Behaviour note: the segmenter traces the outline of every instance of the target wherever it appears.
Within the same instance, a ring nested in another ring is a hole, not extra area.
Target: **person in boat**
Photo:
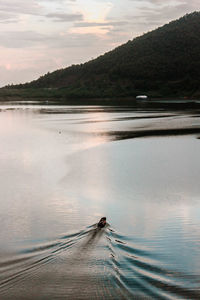
[[[98,223],[97,227],[98,226],[100,228],[101,228],[105,227],[106,223],[106,217],[102,217]]]

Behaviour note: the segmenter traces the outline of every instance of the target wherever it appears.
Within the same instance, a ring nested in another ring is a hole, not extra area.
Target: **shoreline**
[[[179,108],[183,109],[188,108],[200,108],[200,99],[193,99],[175,98],[177,97],[169,98],[150,98],[147,100],[137,100],[133,97],[123,98],[124,97],[112,98],[71,98],[63,99],[55,97],[38,97],[12,96],[6,96],[0,95],[0,104],[16,102],[21,103],[26,103],[48,105],[94,105],[117,106],[132,106],[136,108],[161,108],[165,109],[170,108],[175,108],[173,109]]]

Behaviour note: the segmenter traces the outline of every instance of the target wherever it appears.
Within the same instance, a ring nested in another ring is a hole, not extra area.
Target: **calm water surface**
[[[0,106],[0,229],[0,300],[32,300],[67,299],[200,299],[200,142],[199,112],[195,111],[179,111],[149,110],[127,107],[79,106],[31,105],[5,104]],[[97,230],[96,224],[101,216],[106,216],[109,224],[103,230]]]

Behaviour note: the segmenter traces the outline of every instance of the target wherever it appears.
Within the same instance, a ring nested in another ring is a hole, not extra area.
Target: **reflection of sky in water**
[[[199,162],[200,144],[195,136],[147,138],[133,139],[125,141],[110,142],[110,131],[121,130],[131,130],[145,126],[149,128],[190,125],[197,124],[196,119],[182,116],[157,119],[129,119],[131,118],[146,116],[145,112],[107,112],[101,108],[93,109],[89,112],[80,113],[80,108],[70,114],[65,106],[65,113],[61,114],[59,106],[57,113],[53,114],[54,108],[49,107],[50,113],[44,111],[40,114],[40,107],[29,108],[28,110],[8,111],[0,113],[0,137],[1,141],[0,156],[0,174],[1,178],[0,187],[1,198],[0,224],[3,229],[0,233],[1,247],[6,249],[29,243],[36,243],[42,240],[50,240],[68,231],[80,230],[83,226],[91,225],[97,221],[99,217],[104,215],[108,217],[108,221],[115,230],[133,239],[141,239],[146,247],[150,246],[156,252],[163,257],[164,262],[172,267],[192,273],[199,274],[199,244],[200,208],[199,202],[200,160]],[[157,114],[150,112],[147,116]],[[100,132],[106,133],[101,136]]]
[[[199,156],[200,144],[198,138],[198,114],[175,112],[177,113],[134,111],[130,109],[107,107],[26,106],[4,105],[0,114],[0,204],[0,271],[5,271],[1,264],[4,260],[8,265],[8,273],[4,272],[5,279],[19,270],[24,278],[14,286],[8,284],[8,293],[24,292],[36,290],[41,292],[44,288],[46,294],[62,299],[81,289],[91,294],[95,290],[98,296],[105,292],[103,299],[109,299],[108,294],[117,287],[117,292],[122,291],[122,286],[126,286],[126,291],[154,299],[160,296],[170,299],[176,296],[180,298],[187,291],[186,299],[193,299],[189,290],[192,286],[197,290],[199,271],[199,244],[200,212],[199,195],[200,167]],[[179,128],[195,128],[195,134],[186,136],[151,137],[123,140],[124,136],[130,139],[129,132],[151,130],[150,137],[156,130]],[[105,215],[115,232],[107,230],[100,235],[96,233],[91,225],[97,222],[100,217]],[[27,256],[35,260],[37,270],[31,271],[34,264],[33,260],[27,267],[29,271],[27,278],[22,271]],[[11,252],[16,254],[17,267],[4,257],[4,253]],[[30,282],[34,282],[34,288],[26,289]],[[22,264],[17,260],[19,250],[21,254]],[[44,266],[37,265],[45,263],[51,258],[52,262]],[[94,283],[88,289],[88,283],[93,279]],[[1,277],[0,279],[0,299],[1,297]]]

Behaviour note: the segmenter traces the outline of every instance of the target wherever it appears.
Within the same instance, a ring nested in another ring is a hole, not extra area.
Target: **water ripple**
[[[100,230],[94,224],[78,232],[61,236],[58,240],[27,248],[22,249],[17,255],[0,262],[0,291],[1,299],[34,299],[34,293],[30,291],[28,297],[25,290],[27,285],[31,283],[38,290],[46,287],[46,295],[50,295],[51,284],[54,284],[54,299],[65,299],[63,294],[71,299],[92,299],[90,296],[96,294],[95,299],[175,299],[200,299],[200,293],[197,287],[199,283],[195,276],[178,272],[167,268],[158,253],[150,246],[143,244],[143,241],[117,232],[110,227]],[[85,294],[77,293],[81,286],[85,290]],[[43,292],[41,292],[41,299],[51,299],[46,297],[42,298]],[[93,282],[92,288],[89,284]]]
[[[117,282],[127,290],[127,291],[133,298],[136,294],[138,298],[163,299],[200,299],[200,293],[198,287],[198,282],[195,276],[178,272],[168,269],[162,261],[158,253],[154,253],[150,248],[145,250],[143,245],[141,249],[139,244],[128,244],[127,241],[132,239],[130,237],[124,236],[113,231],[108,232],[109,238],[107,239],[110,244],[109,246],[111,261],[109,265],[113,270],[113,281]],[[116,235],[119,238],[120,240],[116,239]]]

